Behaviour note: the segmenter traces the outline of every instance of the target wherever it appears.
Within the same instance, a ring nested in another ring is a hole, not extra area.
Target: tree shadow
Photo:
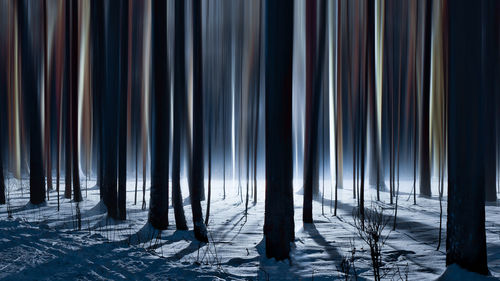
[[[413,240],[421,242],[425,244],[432,245],[433,247],[437,246],[438,238],[438,225],[432,225],[409,219],[405,217],[399,216],[397,218],[397,224],[396,231],[401,232]],[[348,213],[352,214],[352,212],[357,206],[339,201],[337,203],[338,209]],[[383,213],[384,219],[389,221],[388,227],[392,228],[393,218],[393,214]],[[324,198],[325,205],[333,203],[331,199]],[[384,208],[386,209],[392,209],[395,205]],[[314,201],[321,203],[321,199]],[[443,232],[445,229],[443,226]]]
[[[342,256],[337,250],[335,246],[334,246],[329,242],[321,235],[317,229],[314,224],[304,224],[303,228],[306,233],[312,238],[315,243],[322,247],[328,255],[330,260],[335,261],[339,263],[336,265],[340,265],[340,261],[342,260]]]

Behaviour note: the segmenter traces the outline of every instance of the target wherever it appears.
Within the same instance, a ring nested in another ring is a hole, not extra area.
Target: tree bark
[[[119,98],[118,125],[119,132],[118,137],[118,194],[117,198],[118,202],[118,211],[117,216],[119,220],[126,220],[126,203],[127,159],[127,110],[128,88],[128,72],[132,70],[129,69],[128,51],[129,45],[128,35],[129,23],[129,2],[122,1],[120,4],[120,18],[121,22],[120,27],[120,78],[120,90],[118,93]]]
[[[64,80],[66,81],[64,84],[65,90],[62,92],[67,94],[63,96],[63,111],[66,118],[62,121],[65,125],[63,128],[64,137],[65,159],[65,190],[64,197],[71,200],[72,172],[72,163],[71,159],[73,155],[72,152],[72,145],[71,136],[72,132],[71,128],[72,122],[72,116],[71,112],[72,108],[72,104],[71,71],[71,33],[73,32],[71,29],[71,2],[67,1],[65,4],[65,43],[66,41],[65,50],[65,58],[64,62],[65,66],[64,73]]]
[[[153,44],[152,42],[153,86],[154,88],[152,102],[153,113],[152,120],[152,161],[151,196],[149,216],[150,223],[157,229],[166,229],[168,226],[168,168],[169,150],[168,146],[170,121],[169,120],[170,112],[169,77],[167,69],[167,41],[166,2],[161,0],[156,0],[152,2],[152,36]]]
[[[266,188],[264,233],[267,257],[279,260],[289,258],[290,243],[294,241],[294,221],[293,188],[292,181],[293,175],[292,142],[292,81],[293,39],[293,2],[286,0],[277,0],[275,1],[266,1],[266,62],[265,66],[266,84],[265,107],[266,119]]]
[[[120,30],[121,22],[120,18],[121,10],[121,2],[119,6],[112,9],[106,10],[105,20],[106,22],[105,27],[107,36],[105,47],[105,64],[106,62],[105,87],[106,91],[103,94],[102,115],[103,123],[102,141],[103,139],[103,170],[102,179],[103,189],[105,193],[104,202],[108,209],[108,215],[114,219],[118,219],[117,197],[117,171],[118,167],[117,158],[118,148],[117,150],[119,132],[118,119],[119,107],[117,103],[117,98],[120,94]]]
[[[51,111],[50,107],[51,103],[51,96],[49,91],[48,68],[48,55],[47,28],[47,5],[46,1],[42,1],[43,17],[43,29],[44,43],[44,82],[45,104],[44,112],[45,124],[45,144],[46,166],[47,193],[47,198],[49,201],[49,191],[53,189],[52,186],[52,176],[51,153]]]
[[[196,239],[202,242],[208,242],[207,232],[205,224],[203,220],[202,210],[200,201],[202,197],[202,191],[204,188],[204,155],[203,148],[204,136],[203,107],[202,52],[201,5],[201,0],[193,0],[193,11],[193,127],[192,174],[190,197],[193,217],[194,231]]]
[[[185,24],[184,1],[180,0],[175,0],[175,32],[174,36],[175,41],[174,52],[174,82],[173,133],[173,138],[172,173],[172,197],[176,227],[179,230],[188,230],[184,213],[180,183],[180,159],[181,137],[181,129],[184,123],[184,109],[182,108],[184,96],[186,92],[185,77]]]
[[[431,66],[431,52],[432,20],[432,0],[426,0],[425,24],[424,35],[425,36],[424,43],[424,59],[423,80],[422,103],[420,142],[420,195],[425,196],[431,196],[430,167],[430,158],[429,135],[429,119],[430,97]]]
[[[103,140],[102,136],[103,132],[103,124],[102,103],[104,94],[106,66],[104,58],[104,1],[98,0],[93,0],[91,3],[91,11],[92,45],[92,78],[93,100],[93,105],[95,108],[94,122],[95,126],[93,126],[94,130],[95,140],[94,145],[97,146],[96,152],[97,160],[97,185],[99,186],[101,199],[104,199],[105,191],[103,188],[102,175],[104,150],[103,149]]]
[[[71,9],[71,17],[70,52],[71,52],[70,56],[71,64],[70,68],[71,106],[71,123],[72,161],[73,173],[72,177],[73,181],[73,199],[76,203],[82,201],[79,170],[79,162],[78,137],[78,79],[79,60],[78,19],[78,4],[76,0],[70,1]]]
[[[322,89],[322,84],[324,64],[325,42],[326,9],[325,5],[320,5],[320,17],[318,37],[318,49],[316,49],[316,0],[306,2],[306,7],[307,35],[311,37],[307,41],[307,73],[309,84],[306,88],[308,92],[306,96],[306,122],[304,172],[304,186],[303,223],[312,223],[312,198],[319,193],[319,186],[317,177],[318,173],[318,151],[319,117]]]
[[[37,80],[35,66],[36,66],[33,49],[32,42],[35,39],[29,35],[34,34],[29,25],[29,15],[31,11],[27,11],[29,8],[27,1],[25,2],[20,2],[18,6],[18,23],[20,32],[21,64],[21,80],[24,98],[24,103],[27,123],[29,130],[30,154],[30,173],[29,177],[30,185],[30,203],[36,205],[45,202],[45,179],[43,166],[42,143],[40,116],[38,101],[39,90],[34,82]]]
[[[483,274],[488,274],[486,249],[484,192],[485,182],[484,173],[486,154],[490,153],[485,137],[491,128],[487,127],[486,119],[491,118],[484,109],[488,100],[494,94],[482,87],[482,58],[482,43],[487,45],[482,39],[485,35],[481,25],[482,13],[489,13],[486,3],[481,1],[475,2],[449,1],[449,27],[448,44],[449,48],[448,75],[449,90],[448,103],[448,205],[446,251],[446,265],[456,264],[467,270]]]
[[[5,183],[3,167],[3,158],[2,133],[3,133],[1,123],[0,126],[0,205],[4,204],[6,203],[5,188]],[[4,110],[4,106],[0,105],[0,110]]]
[[[499,42],[498,34],[499,30],[499,22],[494,15],[498,14],[500,5],[494,1],[488,0],[483,2],[483,16],[482,21],[483,27],[483,31],[488,37],[483,37],[483,46],[483,71],[482,75],[483,79],[483,88],[486,93],[493,93],[486,97],[485,109],[487,116],[485,126],[488,130],[485,136],[486,147],[489,149],[485,155],[486,159],[485,168],[485,200],[491,202],[497,202],[496,179],[497,170],[496,161],[497,149],[496,145],[497,139],[495,130],[496,126],[495,106],[495,95],[499,95],[500,88],[498,79],[499,71],[499,56],[498,52]]]

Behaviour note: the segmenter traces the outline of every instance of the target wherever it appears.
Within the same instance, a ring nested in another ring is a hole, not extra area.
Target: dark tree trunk
[[[3,168],[3,161],[2,154],[2,150],[0,147],[0,205],[4,204],[6,203],[5,188],[5,182]],[[0,146],[1,144],[1,139],[0,141]],[[1,133],[0,131],[0,135],[1,137]]]
[[[5,181],[3,167],[3,161],[4,145],[3,147],[4,139],[5,134],[6,136],[4,129],[8,119],[7,114],[8,110],[6,105],[8,105],[7,98],[7,94],[0,95],[0,205],[1,205],[6,203],[5,188]],[[3,93],[8,93],[9,88],[6,80],[8,79],[7,72],[10,66],[10,62],[6,65],[4,60],[0,58],[0,91]],[[10,53],[10,45],[8,51]]]
[[[204,172],[203,149],[204,127],[203,116],[202,61],[202,35],[201,22],[202,18],[201,9],[201,0],[193,0],[193,11],[193,126],[192,175],[190,196],[193,218],[195,238],[202,242],[208,242],[206,226],[203,220],[202,210],[200,201],[202,196],[202,191],[204,188]]]
[[[212,111],[213,110],[209,109],[209,113],[208,120],[209,118],[208,133],[208,157],[207,161],[208,165],[208,186],[207,203],[206,216],[205,220],[205,224],[208,225],[209,221],[210,212],[211,196],[211,189],[212,161],[212,129],[213,131],[212,124]]]
[[[63,91],[63,111],[65,116],[63,130],[64,135],[65,161],[65,190],[64,197],[71,200],[72,170],[72,147],[71,134],[72,132],[71,127],[72,123],[71,121],[72,117],[71,113],[72,107],[71,99],[72,101],[71,76],[71,36],[72,31],[71,28],[71,2],[67,1],[65,4],[65,43],[66,41],[65,50],[65,58],[64,62],[65,66],[64,73],[64,85],[65,89]]]
[[[99,186],[101,199],[103,199],[105,191],[102,184],[103,154],[103,140],[102,136],[103,132],[102,107],[102,103],[104,94],[106,66],[104,55],[104,5],[104,1],[98,0],[93,0],[91,3],[91,12],[92,56],[92,84],[93,94],[94,118],[94,133],[96,142],[94,143],[97,147],[96,151],[99,151],[96,154],[98,158],[97,163],[97,185]]]
[[[3,167],[3,148],[2,144],[3,144],[2,140],[3,134],[2,125],[0,122],[0,205],[4,204],[6,203],[5,188],[5,183]],[[0,104],[0,110],[5,110],[4,106]]]
[[[342,52],[342,27],[341,23],[342,17],[341,5],[341,1],[338,1],[337,6],[337,11],[336,15],[337,17],[337,51],[336,55],[337,59],[336,64],[336,88],[335,113],[336,111],[335,120],[335,192],[334,215],[335,217],[337,215],[338,199],[338,189],[343,187],[341,181],[339,187],[339,182],[342,177],[342,175],[339,171],[341,167],[340,160],[341,156],[342,132],[342,78],[341,73],[342,63],[341,65],[342,60],[341,56]]]
[[[25,2],[20,2],[18,6],[18,23],[20,32],[21,66],[21,80],[23,92],[27,124],[29,129],[30,151],[30,202],[35,205],[45,202],[45,179],[43,166],[42,147],[42,142],[40,118],[40,113],[38,104],[39,98],[39,90],[34,82],[37,81],[36,74],[36,66],[32,43],[33,38],[30,36],[33,32],[29,26],[29,5],[27,1]]]
[[[181,132],[184,121],[184,111],[182,107],[183,101],[186,92],[185,77],[185,24],[184,1],[180,0],[175,0],[175,19],[174,74],[174,81],[173,134],[173,138],[172,173],[172,197],[176,226],[177,230],[188,230],[184,213],[180,183],[180,159],[181,137]]]
[[[107,15],[105,16],[107,35],[105,47],[105,57],[104,59],[106,64],[105,85],[106,90],[103,94],[102,112],[103,126],[102,136],[103,146],[103,153],[102,188],[105,194],[104,202],[107,207],[109,216],[116,219],[118,218],[117,198],[117,161],[119,128],[118,123],[118,119],[119,107],[117,103],[117,99],[120,95],[121,76],[120,55],[120,44],[121,8],[122,2],[112,9],[107,10]]]
[[[154,88],[152,102],[153,113],[152,120],[152,161],[151,196],[149,218],[150,223],[157,229],[166,229],[168,226],[168,165],[169,153],[168,148],[169,132],[170,100],[167,67],[167,41],[166,2],[161,0],[154,0],[152,4],[153,17],[152,24],[153,84]]]
[[[81,193],[79,170],[78,132],[78,71],[79,67],[78,60],[79,56],[78,23],[78,11],[77,0],[70,1],[71,7],[71,19],[70,48],[71,64],[70,68],[71,106],[71,133],[73,169],[73,197],[75,202],[83,201]]]
[[[307,74],[310,85],[306,87],[308,92],[306,96],[306,122],[304,174],[304,184],[303,223],[312,223],[312,202],[313,196],[319,194],[319,188],[317,179],[318,171],[318,150],[319,116],[322,90],[322,74],[324,63],[326,7],[321,4],[320,11],[320,17],[318,39],[319,37],[318,48],[316,51],[316,0],[312,1],[308,1],[306,5],[307,35],[311,37],[307,41]]]
[[[266,40],[266,62],[265,66],[266,84],[265,104],[266,122],[266,188],[264,233],[267,257],[279,260],[289,258],[290,245],[294,240],[294,221],[293,188],[292,181],[293,175],[292,142],[292,99],[293,21],[293,2],[286,0],[279,0],[275,1],[266,1]]]
[[[316,91],[313,81],[315,77],[319,73],[315,73],[316,41],[316,26],[317,0],[311,0],[306,2],[306,88],[306,118],[304,156],[303,187],[304,196],[303,199],[303,223],[312,223],[312,208],[313,192],[314,186],[317,187],[317,181],[314,177],[317,166],[317,145],[319,97],[319,91]]]
[[[485,200],[491,202],[497,202],[496,185],[496,173],[497,169],[496,162],[497,151],[496,143],[497,141],[495,129],[497,120],[495,114],[495,96],[499,96],[499,79],[497,78],[499,74],[499,56],[498,52],[499,42],[498,36],[499,32],[499,22],[497,18],[500,6],[496,1],[488,0],[483,2],[483,31],[485,35],[482,39],[488,41],[483,41],[483,71],[482,75],[483,79],[483,86],[484,92],[492,94],[486,97],[485,110],[487,116],[485,126],[488,129],[484,137],[488,149],[485,155]]]
[[[429,135],[429,122],[430,92],[431,70],[431,46],[432,24],[432,0],[426,0],[425,22],[424,37],[425,35],[424,44],[424,54],[423,77],[422,106],[422,113],[420,139],[420,195],[425,196],[431,196],[430,167],[430,158]]]
[[[120,91],[118,92],[119,108],[119,113],[118,126],[119,130],[118,141],[118,194],[117,198],[118,202],[118,219],[122,220],[126,220],[126,205],[127,155],[127,111],[128,89],[128,82],[129,62],[128,57],[129,53],[128,49],[129,42],[128,38],[129,28],[129,5],[130,1],[122,1],[120,4],[120,18],[121,22],[120,29]]]
[[[483,39],[487,40],[491,34],[482,34],[488,31],[481,26],[482,16],[495,17],[495,11],[487,6],[488,1],[469,2],[465,3],[453,1],[449,1],[449,29],[448,44],[449,48],[448,81],[449,85],[448,106],[448,205],[446,249],[446,265],[457,264],[464,269],[482,274],[488,274],[486,249],[484,192],[485,182],[484,173],[486,154],[491,153],[489,145],[493,145],[484,139],[491,128],[487,127],[486,119],[491,118],[484,109],[493,93],[482,87],[482,59],[485,64],[492,58],[482,57],[482,44],[488,45]]]

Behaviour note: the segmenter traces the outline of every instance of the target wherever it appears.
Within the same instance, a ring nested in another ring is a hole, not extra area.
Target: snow
[[[444,281],[461,280],[480,281],[497,280],[497,279],[491,276],[485,276],[470,272],[467,271],[455,264],[453,264],[447,268],[440,278],[436,279],[439,281]]]
[[[193,236],[190,204],[185,204],[186,218],[191,231],[176,231],[172,206],[169,212],[170,228],[160,233],[147,223],[147,209],[142,211],[142,180],[138,188],[138,203],[134,205],[135,182],[129,181],[127,187],[127,221],[117,221],[107,218],[105,206],[99,201],[99,190],[93,181],[83,182],[83,192],[84,201],[78,204],[81,211],[81,231],[75,218],[77,204],[67,199],[61,199],[61,209],[57,212],[57,193],[51,190],[49,202],[38,206],[29,205],[29,191],[26,178],[21,182],[10,178],[8,186],[12,218],[8,217],[7,205],[0,206],[0,279],[11,280],[123,280],[127,279],[150,280],[174,279],[179,280],[299,280],[309,279],[320,280],[343,279],[339,264],[343,257],[349,257],[354,243],[355,251],[354,263],[359,280],[372,280],[371,260],[367,246],[358,238],[353,224],[352,211],[357,202],[352,197],[351,181],[344,181],[345,188],[339,190],[338,216],[332,216],[330,183],[326,181],[323,216],[320,198],[314,201],[314,225],[304,225],[301,220],[302,214],[302,199],[299,183],[295,183],[295,226],[296,240],[293,246],[290,260],[278,261],[266,258],[263,238],[264,208],[264,184],[259,180],[258,204],[249,204],[248,216],[244,217],[245,195],[238,194],[237,188],[229,188],[231,182],[226,182],[227,196],[223,200],[222,181],[213,181],[211,212],[208,228],[210,244],[198,243]],[[384,231],[389,237],[382,251],[386,272],[384,279],[395,280],[405,279],[407,274],[409,280],[448,280],[463,279],[472,280],[489,280],[500,274],[500,212],[497,206],[486,206],[486,230],[488,250],[488,265],[492,275],[488,279],[466,272],[454,266],[445,271],[446,197],[443,202],[443,238],[440,251],[436,251],[439,222],[439,198],[417,198],[417,205],[413,205],[413,200],[410,196],[412,182],[402,182],[398,208],[397,229],[392,231],[392,218]],[[394,206],[389,205],[388,192],[381,192],[381,204],[386,215],[392,217]],[[366,207],[371,206],[370,199],[375,197],[375,190],[369,188],[366,193]],[[184,184],[182,196],[187,197],[188,191]],[[145,197],[149,199],[149,187]],[[206,200],[201,205],[206,208]]]

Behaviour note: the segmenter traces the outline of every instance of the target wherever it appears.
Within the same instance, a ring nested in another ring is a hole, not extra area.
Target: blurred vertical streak
[[[19,93],[20,89],[19,80],[19,57],[18,22],[18,14],[17,9],[18,1],[8,1],[11,10],[9,24],[13,27],[11,32],[9,28],[10,37],[11,41],[9,45],[12,56],[9,56],[9,78],[10,88],[9,92],[11,95],[11,103],[9,107],[11,110],[10,120],[9,125],[11,123],[9,135],[11,138],[11,143],[12,145],[10,149],[11,153],[10,157],[11,161],[11,170],[16,178],[20,179],[21,175],[21,160],[20,117],[20,100]]]
[[[230,62],[231,60],[231,140],[232,162],[232,185],[234,186],[235,182],[236,168],[236,142],[235,137],[236,133],[235,124],[235,114],[236,116],[235,107],[235,86],[236,88],[235,81],[236,71],[235,60],[236,44],[234,43],[235,33],[235,25],[233,21],[234,15],[234,6],[235,1],[231,1],[230,8],[231,6],[231,13],[232,17],[230,20],[232,26],[231,31],[231,57]]]
[[[330,149],[329,157],[330,165],[330,171],[331,203],[333,198],[334,180],[336,181],[336,177],[334,178],[336,171],[337,160],[335,158],[336,150],[335,140],[337,136],[335,122],[335,111],[336,113],[335,105],[336,103],[334,99],[335,95],[334,90],[338,82],[335,75],[337,59],[335,55],[336,48],[338,48],[336,39],[337,32],[334,26],[336,15],[337,7],[336,3],[338,1],[328,1],[327,4],[328,34],[328,120],[329,138],[328,142]]]
[[[379,158],[377,177],[380,177],[377,181],[377,197],[379,200],[379,190],[385,186],[384,179],[384,174],[382,171],[383,160],[382,153],[382,138],[383,130],[382,123],[383,101],[383,70],[384,54],[385,8],[385,0],[375,0],[375,69],[376,89],[375,93],[376,97],[376,125],[377,143],[376,147]]]
[[[62,108],[62,101],[63,65],[63,53],[64,33],[65,31],[63,2],[59,0],[58,5],[55,41],[56,41],[55,58],[55,76],[56,111],[56,126],[57,124],[56,135],[57,140],[56,143],[56,186],[58,201],[58,212],[59,210],[59,204],[60,178],[61,147],[62,139],[62,133],[61,135],[63,121],[62,116],[63,111]]]
[[[146,208],[145,192],[146,186],[147,174],[146,172],[148,156],[149,130],[149,102],[150,80],[150,68],[151,56],[150,52],[151,44],[151,5],[150,1],[146,1],[144,11],[144,23],[143,35],[144,33],[142,60],[143,65],[142,67],[143,71],[141,95],[142,95],[141,104],[142,118],[142,147],[143,163],[142,167],[143,177],[143,196],[142,209]]]
[[[79,36],[79,50],[78,95],[78,132],[77,136],[78,144],[77,151],[80,158],[85,159],[84,163],[86,179],[87,179],[92,168],[88,165],[91,165],[92,145],[92,112],[93,114],[91,103],[92,98],[90,88],[90,74],[89,70],[90,58],[89,50],[90,26],[90,1],[80,1],[79,4]],[[81,165],[83,161],[81,159],[78,164]],[[86,194],[87,192],[87,183],[86,185]]]
[[[43,61],[44,69],[44,98],[45,102],[44,115],[44,124],[45,122],[44,131],[44,137],[46,168],[47,192],[47,199],[49,200],[50,197],[49,192],[52,188],[52,178],[51,155],[51,128],[50,124],[51,116],[51,109],[50,111],[51,100],[49,86],[49,65],[48,67],[49,59],[49,51],[50,53],[47,35],[48,31],[47,20],[47,0],[42,1],[43,17],[43,25],[44,63]]]

